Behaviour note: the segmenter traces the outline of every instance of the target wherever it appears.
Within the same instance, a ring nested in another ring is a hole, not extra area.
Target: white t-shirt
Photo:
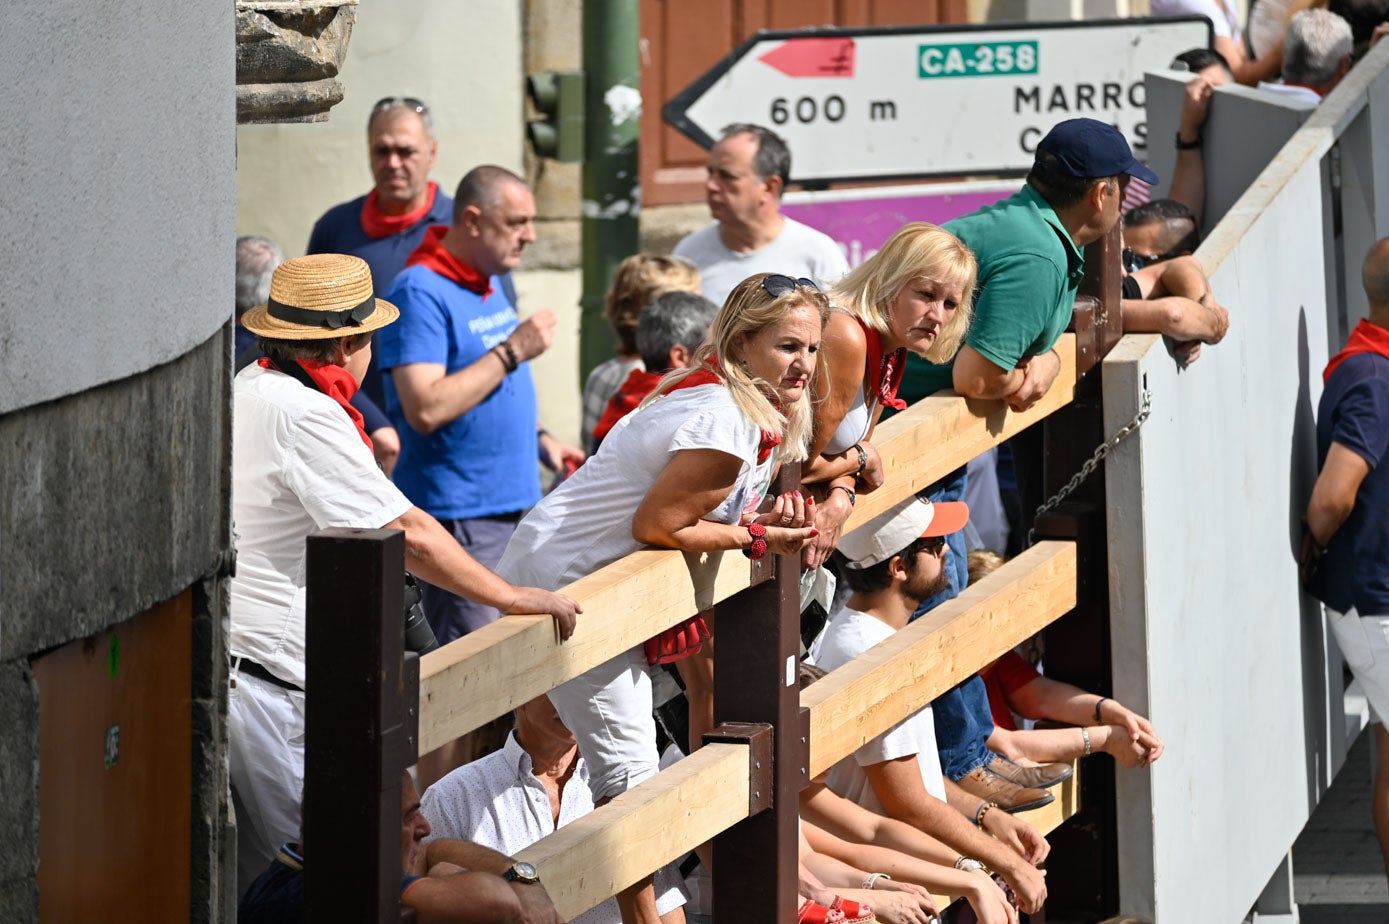
[[[886,813],[863,767],[916,754],[924,786],[931,796],[944,801],[946,794],[937,748],[932,708],[928,705],[867,743],[834,765],[828,776],[828,787],[839,795],[879,814]],[[893,635],[895,631],[892,627],[870,615],[846,607],[835,613],[813,645],[810,654],[810,662],[827,671],[832,671]]]
[[[1257,86],[1258,90],[1268,92],[1290,100],[1309,103],[1315,106],[1319,104],[1322,98],[1314,89],[1300,85],[1291,85],[1280,82],[1261,81]]]
[[[1238,14],[1232,0],[1151,0],[1150,7],[1151,15],[1155,17],[1193,15],[1205,15],[1213,22],[1214,36],[1228,38],[1237,43],[1241,42]]]
[[[236,575],[230,582],[230,654],[254,660],[284,680],[304,687],[306,539],[311,532],[332,527],[380,528],[411,509],[410,501],[385,477],[344,409],[330,398],[284,374],[252,365],[237,375],[234,385],[232,500],[237,563]]]
[[[728,389],[719,383],[675,390],[623,418],[609,433],[596,454],[521,519],[495,571],[513,584],[557,590],[643,547],[632,536],[632,516],[659,475],[680,449],[715,449],[745,460],[729,497],[703,519],[722,523],[737,523],[744,512],[757,509],[770,483],[775,457],[756,463],[761,431],[739,412]]]
[[[433,830],[428,840],[444,838],[471,842],[513,856],[556,830],[546,787],[534,776],[531,757],[520,745],[513,730],[502,749],[455,770],[428,788],[421,799],[421,810]],[[561,794],[558,827],[562,827],[594,811],[587,767],[581,756]],[[669,865],[656,871],[655,880],[657,909],[662,916],[685,904],[686,898],[676,870]],[[610,899],[572,920],[572,924],[620,924],[621,916],[615,899]]]
[[[784,227],[778,237],[762,248],[748,253],[736,253],[728,249],[720,238],[717,223],[686,236],[675,246],[674,255],[692,261],[700,270],[702,292],[720,306],[735,286],[751,275],[764,272],[783,274],[794,278],[805,277],[814,280],[823,288],[837,281],[849,269],[844,253],[835,241],[823,233],[790,218],[783,217]]]

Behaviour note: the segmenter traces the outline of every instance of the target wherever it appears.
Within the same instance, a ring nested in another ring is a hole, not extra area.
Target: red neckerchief
[[[314,360],[303,359],[298,360],[298,364],[318,387],[320,391],[341,406],[348,415],[368,449],[374,452],[374,446],[364,427],[364,418],[358,410],[349,403],[359,388],[358,384],[351,374],[341,366]],[[280,371],[278,366],[268,357],[262,357],[256,362],[260,367]]]
[[[709,384],[725,384],[723,380],[716,372],[719,368],[716,359],[705,360],[708,368],[699,369],[691,373],[669,388],[666,393],[686,388]],[[770,457],[771,453],[782,441],[782,435],[763,430],[760,433],[760,438],[757,461],[760,465]]]
[[[388,237],[408,229],[422,220],[432,208],[436,198],[438,187],[437,182],[429,181],[425,203],[418,208],[400,215],[388,215],[381,211],[377,198],[377,191],[374,190],[366,196],[361,213],[361,223],[363,230],[369,238],[376,239]]]
[[[1324,382],[1328,380],[1341,363],[1352,356],[1364,353],[1373,353],[1389,358],[1389,330],[1371,323],[1365,319],[1361,319],[1350,336],[1344,348],[1330,360],[1323,374]]]
[[[651,372],[635,367],[610,400],[602,417],[594,429],[593,438],[597,441],[604,439],[616,424],[640,405],[641,401],[655,389],[664,375],[661,373]]]
[[[493,291],[489,278],[482,275],[479,270],[464,263],[442,246],[441,241],[449,229],[446,225],[434,225],[427,230],[421,244],[407,259],[406,266],[423,265],[467,290],[486,299]]]
[[[871,382],[874,396],[882,406],[900,411],[906,408],[907,404],[896,396],[904,374],[906,362],[906,348],[900,348],[884,357],[880,332],[861,320],[857,320],[866,336],[865,374],[867,381]]]

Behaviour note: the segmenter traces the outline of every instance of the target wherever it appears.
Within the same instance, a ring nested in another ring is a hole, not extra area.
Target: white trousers
[[[1328,607],[1326,611],[1330,627],[1345,660],[1363,689],[1370,706],[1372,722],[1383,723],[1389,715],[1389,615],[1362,616],[1353,608],[1346,613],[1339,613]]]
[[[237,826],[238,896],[242,895],[257,876],[264,872],[282,844],[299,840],[304,763],[305,694],[286,690],[255,677],[233,671],[228,704],[229,734],[229,773]]]
[[[658,761],[654,721],[652,715],[652,691],[643,647],[639,645],[582,674],[551,691],[549,696],[561,718],[573,734],[590,773],[590,786],[595,802],[621,794],[658,772]]]

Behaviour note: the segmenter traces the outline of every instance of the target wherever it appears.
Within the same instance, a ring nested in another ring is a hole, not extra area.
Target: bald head
[[[1373,313],[1389,315],[1389,236],[1376,242],[1370,249],[1365,259],[1362,270],[1362,281]]]

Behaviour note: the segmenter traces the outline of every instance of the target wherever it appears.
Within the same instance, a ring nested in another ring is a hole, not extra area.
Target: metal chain
[[[1138,430],[1150,415],[1151,407],[1151,392],[1145,389],[1141,394],[1140,407],[1132,419],[1118,430],[1110,438],[1100,445],[1069,482],[1047,501],[1037,508],[1034,519],[1055,508],[1087,479],[1104,459],[1124,440]],[[1036,532],[1035,527],[1029,531],[1027,543],[1029,547],[1034,544]]]

